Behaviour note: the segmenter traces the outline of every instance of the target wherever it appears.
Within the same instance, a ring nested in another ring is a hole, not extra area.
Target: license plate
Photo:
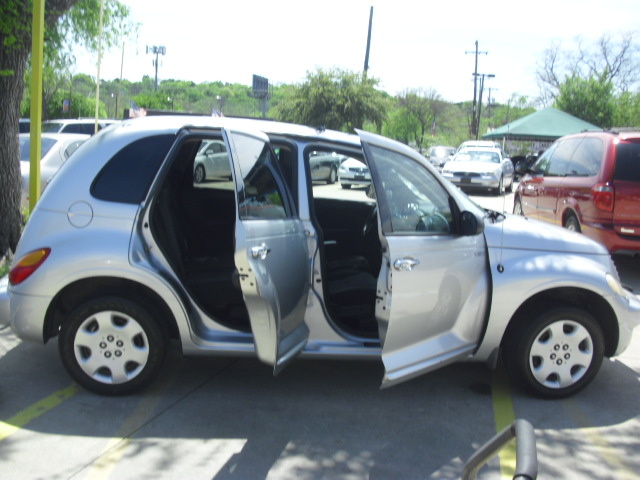
[[[363,180],[365,179],[364,175],[355,175],[354,179],[357,180]]]

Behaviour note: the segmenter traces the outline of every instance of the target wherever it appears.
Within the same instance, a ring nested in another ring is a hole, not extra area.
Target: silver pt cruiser
[[[146,386],[158,374],[172,339],[177,339],[184,355],[252,355],[273,367],[274,375],[297,356],[382,359],[385,370],[382,386],[390,386],[459,360],[485,361],[494,366],[501,351],[511,377],[534,395],[557,398],[575,393],[594,379],[603,359],[623,352],[640,317],[639,301],[622,287],[607,250],[583,236],[526,218],[485,211],[439,175],[423,157],[405,145],[361,130],[354,135],[274,122],[230,118],[152,117],[122,122],[95,135],[75,153],[52,180],[32,214],[20,241],[10,273],[0,286],[0,323],[9,323],[20,339],[43,343],[57,336],[60,356],[71,377],[88,389],[103,394],[125,394]],[[371,171],[372,188],[343,190],[336,184],[313,184],[309,163],[310,155],[339,155],[363,161]],[[225,144],[231,177],[194,178],[194,162],[203,143],[214,140]]]

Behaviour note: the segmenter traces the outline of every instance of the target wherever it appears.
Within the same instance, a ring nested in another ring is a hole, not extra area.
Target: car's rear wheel
[[[497,189],[495,190],[498,195],[504,195],[505,193],[505,187],[504,180],[504,176],[501,176]]]
[[[571,214],[569,215],[568,215],[565,221],[564,227],[569,230],[574,232],[581,233],[581,230],[579,222],[577,218],[572,214]]]
[[[165,357],[167,341],[164,332],[149,313],[139,304],[125,298],[115,297],[102,297],[87,301],[73,309],[61,328],[59,339],[59,351],[63,364],[74,380],[87,389],[100,394],[113,395],[127,394],[139,390],[153,381],[160,371]]]
[[[595,377],[602,363],[604,348],[604,339],[602,331],[596,320],[586,310],[570,307],[558,307],[540,314],[531,321],[523,325],[507,338],[504,350],[507,369],[512,379],[520,384],[529,392],[542,398],[558,398],[570,395],[585,387]]]

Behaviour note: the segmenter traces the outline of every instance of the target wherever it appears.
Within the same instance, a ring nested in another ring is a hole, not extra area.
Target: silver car
[[[203,140],[201,145],[195,158],[194,167],[194,182],[201,183],[207,180],[223,178],[232,179],[231,169],[228,160],[228,154],[224,142],[220,140]]]
[[[0,283],[0,323],[10,323],[15,334],[26,341],[44,343],[57,337],[61,359],[69,374],[84,387],[101,394],[124,394],[142,388],[156,377],[174,339],[185,355],[254,355],[277,373],[297,357],[381,360],[384,365],[383,387],[394,385],[455,361],[474,360],[495,365],[501,351],[512,378],[536,396],[561,397],[577,392],[594,378],[604,358],[622,353],[640,319],[640,302],[620,285],[616,270],[605,248],[584,237],[548,224],[480,209],[411,148],[363,130],[353,135],[273,122],[232,118],[150,117],[126,121],[94,136],[60,169],[36,206],[22,235],[8,279]],[[375,195],[311,183],[309,154],[320,149],[364,162],[370,170]],[[232,178],[196,183],[193,178],[195,157],[203,140],[220,140],[226,145]]]
[[[476,147],[465,147],[456,152],[454,157],[443,166],[442,175],[456,185],[464,189],[480,189],[494,191],[501,195],[512,190],[515,177],[515,170],[512,161],[503,155],[502,150],[498,148]]]
[[[338,181],[343,189],[348,189],[354,186],[366,186],[371,184],[371,175],[368,167],[364,162],[355,158],[348,158],[341,163],[338,171],[339,175]]]

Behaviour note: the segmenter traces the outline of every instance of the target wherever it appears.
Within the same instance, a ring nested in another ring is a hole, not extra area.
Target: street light
[[[146,46],[146,54],[150,53],[155,54],[155,59],[152,63],[155,67],[155,91],[157,91],[158,83],[158,55],[166,55],[166,46],[151,46],[153,47]]]

